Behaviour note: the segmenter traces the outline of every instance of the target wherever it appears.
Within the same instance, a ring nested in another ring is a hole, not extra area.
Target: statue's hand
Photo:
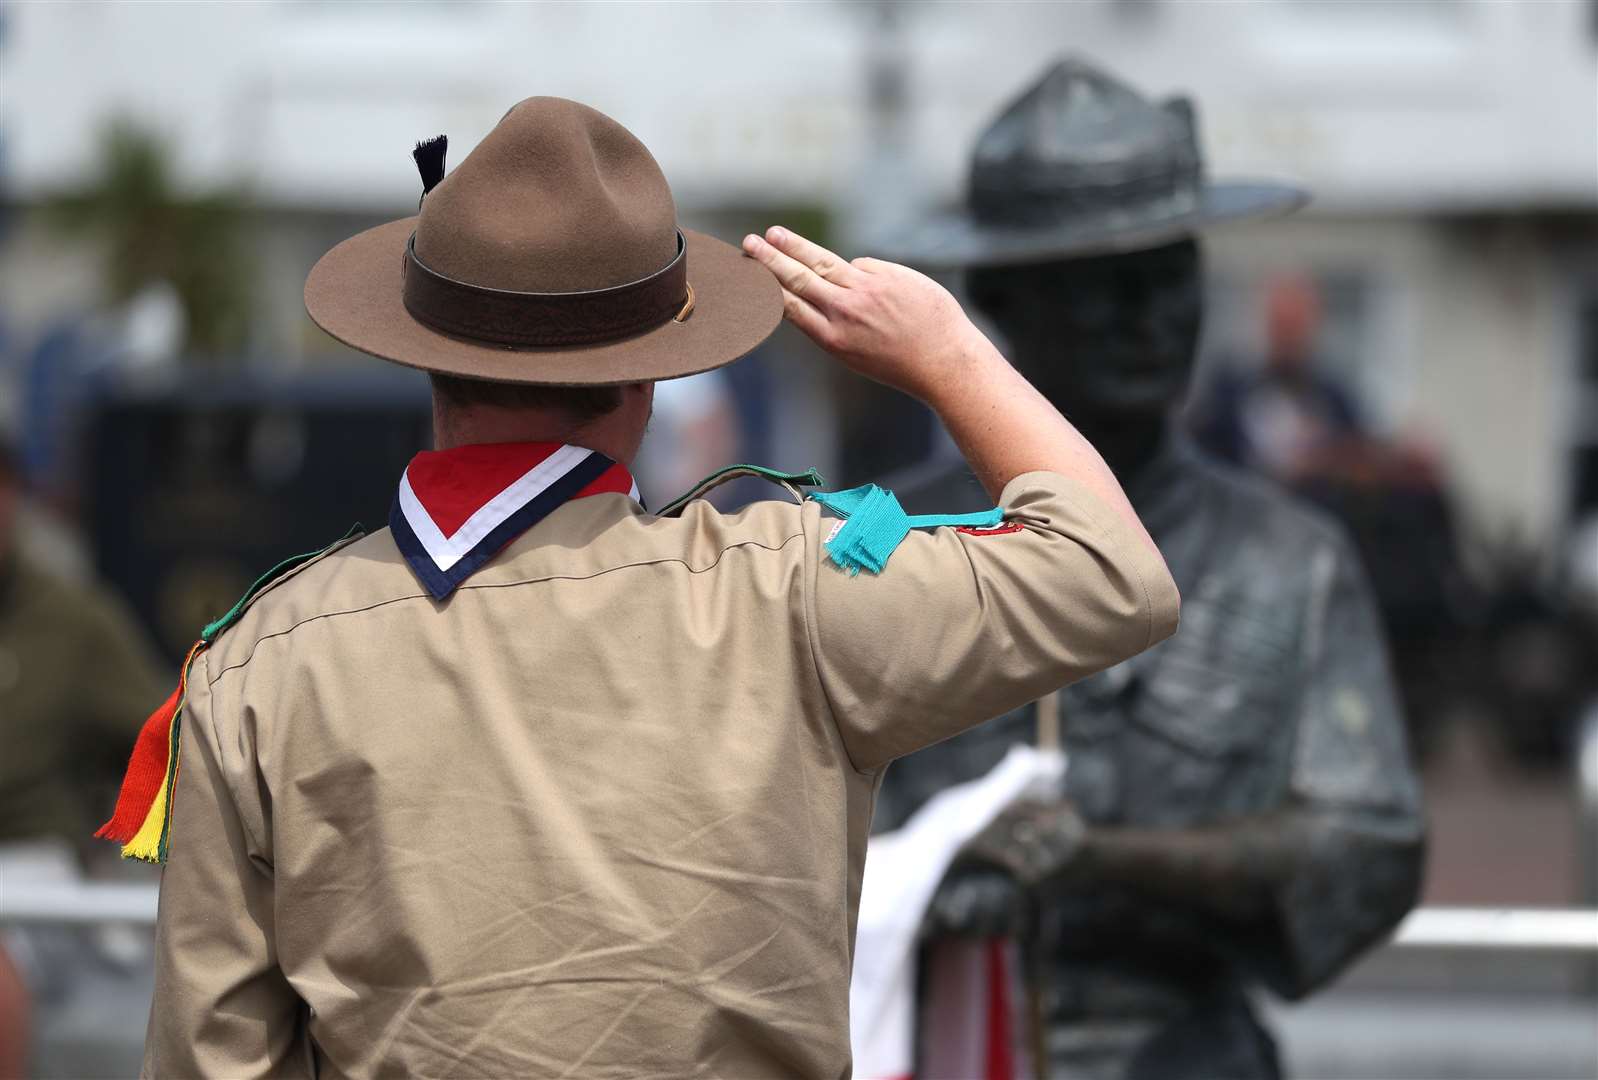
[[[1062,876],[1078,862],[1086,837],[1086,824],[1071,804],[1063,801],[1045,802],[1028,801],[1010,807],[963,849],[961,859],[1000,868],[1029,890],[1038,888]]]
[[[1024,888],[1005,871],[993,866],[964,862],[953,867],[940,885],[929,908],[922,930],[926,936],[950,936],[976,938],[1023,936],[1029,924],[1029,898]]]

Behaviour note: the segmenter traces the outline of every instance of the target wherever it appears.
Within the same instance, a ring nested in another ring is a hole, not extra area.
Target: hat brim
[[[516,348],[477,342],[437,331],[413,319],[402,301],[402,257],[417,220],[413,217],[371,228],[337,245],[320,259],[307,277],[304,294],[307,311],[316,324],[342,343],[388,361],[425,370],[485,380],[542,385],[604,385],[677,378],[723,366],[749,353],[775,330],[782,317],[782,291],[771,273],[738,249],[708,236],[683,229],[687,247],[688,279],[694,295],[694,308],[682,322],[672,320],[645,332],[602,344],[539,348]]]
[[[1308,193],[1290,185],[1265,182],[1226,182],[1206,185],[1195,205],[1173,212],[1140,207],[1052,226],[996,227],[975,221],[964,209],[937,215],[893,238],[884,237],[874,248],[885,258],[935,268],[1002,266],[1145,250],[1178,240],[1211,225],[1283,215],[1308,203]]]

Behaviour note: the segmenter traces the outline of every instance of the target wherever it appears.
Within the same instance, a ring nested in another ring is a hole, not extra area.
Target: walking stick
[[[1045,950],[1043,946],[1043,928],[1042,905],[1034,896],[1030,905],[1028,933],[1030,947],[1024,951],[1023,966],[1026,982],[1029,1034],[1029,1052],[1034,1080],[1048,1080],[1047,1049],[1044,1024],[1044,999]]]
[[[1040,750],[1058,752],[1062,750],[1060,701],[1058,691],[1054,691],[1036,701],[1037,735],[1037,745]]]

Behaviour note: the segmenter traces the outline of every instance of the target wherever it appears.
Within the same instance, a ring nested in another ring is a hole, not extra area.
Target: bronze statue
[[[973,843],[940,888],[928,918],[932,935],[1017,934],[1042,953],[1043,1049],[1051,1076],[1218,1079],[1280,1076],[1275,1044],[1256,1018],[1245,992],[1255,983],[1296,999],[1321,986],[1390,930],[1417,899],[1425,829],[1379,623],[1360,564],[1337,527],[1278,490],[1207,459],[1180,434],[1172,412],[1186,391],[1202,318],[1200,229],[1213,222],[1292,208],[1302,197],[1287,186],[1206,183],[1190,108],[1184,100],[1158,106],[1084,62],[1063,61],[1005,110],[976,146],[967,210],[932,223],[903,254],[924,264],[965,267],[968,294],[1008,340],[1011,361],[1090,437],[1119,475],[1184,595],[1181,628],[1172,640],[1058,695],[1068,767],[1065,801],[1016,807]],[[891,766],[878,803],[877,829],[894,828],[940,788],[986,773],[1013,743],[1037,738],[1034,709],[1013,713]],[[975,509],[982,492],[959,464],[932,465],[898,493],[909,511]]]

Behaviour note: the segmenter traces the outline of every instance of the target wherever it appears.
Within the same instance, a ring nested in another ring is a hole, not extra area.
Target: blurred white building
[[[777,213],[818,212],[845,223],[959,197],[970,142],[994,111],[1057,54],[1083,51],[1152,93],[1189,92],[1198,101],[1212,172],[1296,177],[1316,192],[1316,205],[1297,219],[1217,233],[1211,248],[1219,288],[1212,345],[1246,348],[1255,322],[1254,283],[1275,269],[1306,269],[1334,285],[1335,355],[1381,422],[1434,440],[1477,521],[1550,537],[1566,525],[1578,481],[1598,503],[1598,448],[1577,468],[1583,440],[1598,440],[1598,272],[1592,257],[1598,196],[1598,14],[1591,0],[1216,0],[1080,0],[1051,4],[542,4],[278,0],[258,3],[10,4],[0,8],[0,192],[21,206],[84,177],[106,117],[125,112],[171,136],[186,183],[246,182],[263,205],[264,293],[257,351],[290,359],[324,348],[300,313],[299,282],[318,253],[362,224],[413,210],[420,189],[408,152],[417,139],[448,132],[456,162],[517,98],[535,93],[574,96],[617,116],[657,152],[687,217],[732,229]],[[92,263],[22,224],[0,251],[0,296],[13,322],[28,323],[82,297]]]

